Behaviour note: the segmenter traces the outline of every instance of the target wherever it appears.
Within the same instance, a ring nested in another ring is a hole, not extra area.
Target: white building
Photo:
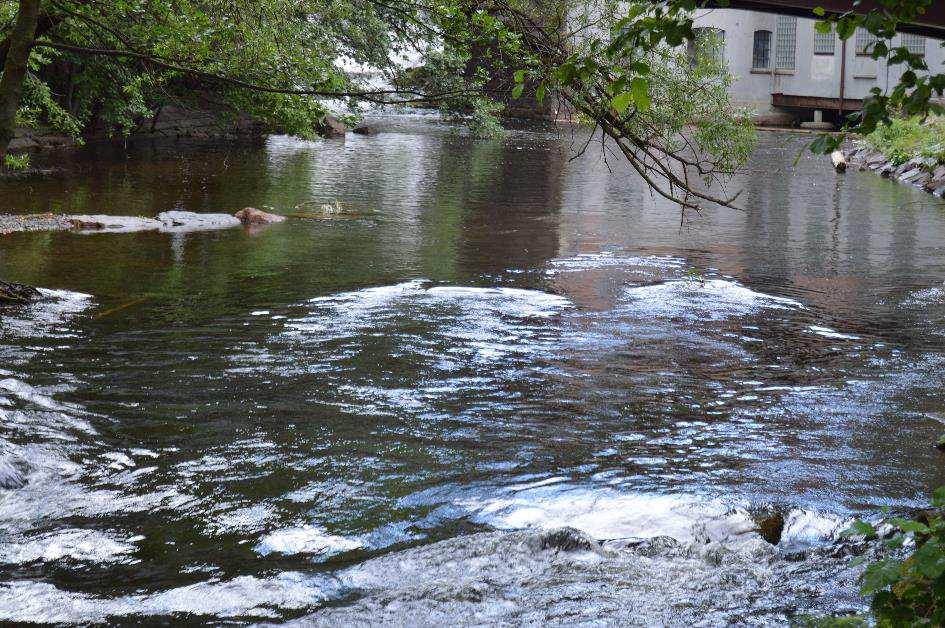
[[[811,120],[818,109],[826,119],[837,119],[839,110],[852,111],[859,109],[863,99],[876,85],[885,91],[896,85],[904,69],[902,65],[887,67],[885,59],[875,60],[865,51],[874,38],[864,30],[860,30],[849,40],[842,43],[834,32],[826,36],[815,31],[816,20],[753,11],[729,9],[700,10],[695,21],[697,29],[713,29],[724,39],[726,60],[736,80],[732,88],[733,98],[740,104],[751,107],[758,113],[759,121],[782,122],[786,112],[803,120]],[[912,52],[925,55],[928,65],[933,71],[941,69],[945,58],[941,42],[910,34],[899,34],[891,46],[906,45]]]

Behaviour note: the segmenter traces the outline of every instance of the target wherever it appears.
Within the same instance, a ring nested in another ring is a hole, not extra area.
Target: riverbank
[[[9,147],[11,153],[35,152],[56,149],[74,149],[86,144],[133,141],[138,139],[177,138],[229,140],[263,135],[268,129],[250,116],[243,114],[235,114],[216,108],[203,108],[168,105],[160,108],[151,116],[143,119],[125,136],[116,136],[113,130],[100,126],[91,128],[82,141],[47,128],[18,127]]]
[[[924,121],[916,119],[898,119],[880,127],[873,133],[844,147],[843,153],[849,164],[863,170],[874,171],[885,177],[920,188],[939,197],[945,196],[945,120],[935,117]]]
[[[945,196],[945,164],[941,164],[935,158],[917,156],[897,165],[897,160],[860,141],[855,145],[844,147],[843,154],[850,166],[858,167],[862,171],[873,171],[887,178],[922,189],[940,198]]]

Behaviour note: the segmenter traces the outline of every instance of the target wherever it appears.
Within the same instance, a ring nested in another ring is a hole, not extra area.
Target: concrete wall
[[[844,98],[863,99],[876,85],[885,91],[897,84],[903,70],[901,65],[887,68],[885,60],[877,60],[856,54],[855,37],[843,43],[835,36],[834,55],[814,54],[814,19],[797,18],[796,27],[795,66],[793,70],[775,69],[778,23],[778,15],[745,10],[715,9],[699,11],[695,21],[697,27],[719,28],[725,31],[725,57],[736,80],[731,90],[736,101],[763,113],[773,111],[771,94],[780,93],[788,95],[839,98],[842,51],[841,45],[847,47]],[[762,71],[752,67],[754,34],[758,30],[769,30],[772,34],[770,69]],[[941,71],[945,62],[945,54],[938,40],[926,39],[925,44],[926,61],[933,71]],[[900,45],[901,35],[892,41],[893,46]]]

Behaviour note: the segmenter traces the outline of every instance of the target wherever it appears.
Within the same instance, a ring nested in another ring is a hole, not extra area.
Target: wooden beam
[[[863,100],[859,99],[844,99],[842,103],[838,98],[823,97],[815,96],[793,95],[778,93],[772,94],[772,105],[777,107],[792,108],[817,109],[826,111],[831,110],[856,111],[862,109]]]

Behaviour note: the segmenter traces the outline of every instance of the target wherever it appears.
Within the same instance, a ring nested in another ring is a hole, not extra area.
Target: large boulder
[[[285,217],[280,215],[269,213],[253,207],[246,207],[236,213],[235,216],[243,225],[253,225],[277,223],[285,221]]]

